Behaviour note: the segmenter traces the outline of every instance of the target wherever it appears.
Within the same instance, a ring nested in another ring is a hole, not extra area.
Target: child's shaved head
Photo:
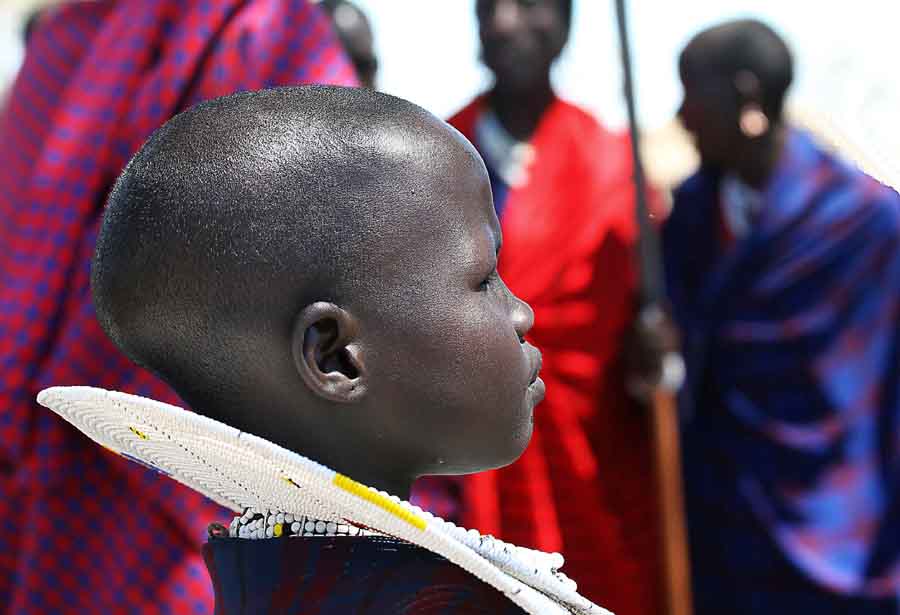
[[[409,166],[411,134],[427,149],[445,155],[448,147],[422,127],[435,121],[406,100],[349,88],[313,87],[278,89],[244,93],[204,103],[174,118],[155,133],[129,164],[112,191],[96,254],[93,281],[98,316],[113,340],[142,362],[164,371],[193,372],[206,367],[214,373],[200,375],[221,382],[219,371],[235,359],[217,356],[225,348],[219,335],[245,335],[267,311],[262,307],[270,302],[298,307],[311,300],[343,301],[362,283],[359,267],[372,258],[361,249],[393,222],[392,210],[411,208],[428,187],[415,185],[420,179]],[[210,328],[210,319],[232,324]],[[165,333],[175,326],[180,329],[175,336]],[[403,186],[389,181],[403,177]]]
[[[421,473],[474,470],[507,463],[520,453],[530,434],[530,409],[541,392],[534,382],[535,352],[519,340],[530,325],[531,312],[494,278],[499,235],[483,164],[469,144],[444,123],[405,100],[367,90],[316,86],[243,93],[204,103],[172,119],[151,137],[123,172],[110,195],[94,262],[93,289],[98,316],[107,333],[131,358],[165,378],[195,409],[371,481],[396,489]],[[360,456],[381,455],[384,467],[362,467]],[[479,436],[466,423],[477,419],[487,432]]]

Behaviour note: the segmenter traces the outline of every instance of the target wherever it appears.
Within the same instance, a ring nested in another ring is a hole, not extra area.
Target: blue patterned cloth
[[[697,613],[814,613],[895,614],[900,612],[900,313],[900,196],[821,150],[804,132],[790,131],[783,156],[763,193],[763,203],[749,234],[726,250],[718,240],[719,175],[704,168],[676,190],[674,209],[663,233],[667,280],[674,315],[682,331],[689,378],[682,397],[686,490]]]
[[[216,597],[215,615],[471,615],[523,615],[524,611],[500,592],[446,559],[413,544],[384,537],[308,537],[262,540],[211,538],[202,550],[214,585]]]

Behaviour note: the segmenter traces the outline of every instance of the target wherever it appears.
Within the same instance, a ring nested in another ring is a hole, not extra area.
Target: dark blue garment
[[[897,614],[900,594],[900,196],[819,149],[804,132],[790,131],[781,161],[763,192],[764,205],[749,234],[725,252],[718,242],[719,175],[706,168],[677,189],[673,212],[663,231],[667,281],[673,313],[682,331],[689,378],[682,397],[686,492],[698,613],[824,613]]]
[[[508,195],[510,191],[510,186],[500,176],[487,160],[483,160],[487,170],[492,191],[493,201],[496,216],[500,219],[504,210]]]
[[[215,615],[521,615],[523,611],[503,594],[442,557],[410,543],[388,538],[366,537],[311,537],[256,540],[213,538],[204,546],[203,553],[213,581],[216,599]]]

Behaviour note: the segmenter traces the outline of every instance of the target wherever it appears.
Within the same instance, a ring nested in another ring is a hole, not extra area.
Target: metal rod
[[[659,242],[651,222],[648,201],[645,176],[640,153],[640,131],[637,119],[632,66],[628,33],[625,0],[616,0],[616,9],[624,82],[624,92],[627,108],[631,141],[635,187],[636,209],[638,226],[639,296],[641,307],[658,304],[663,300],[664,290]]]
[[[655,465],[660,519],[659,523],[666,604],[668,615],[690,615],[692,611],[691,584],[681,470],[680,443],[675,392],[660,386],[654,394],[652,411]],[[627,106],[631,139],[638,233],[639,300],[640,310],[639,318],[649,310],[659,310],[664,301],[664,288],[661,253],[656,230],[650,219],[645,176],[640,153],[640,133],[637,119],[625,0],[615,0],[624,80],[624,92]]]

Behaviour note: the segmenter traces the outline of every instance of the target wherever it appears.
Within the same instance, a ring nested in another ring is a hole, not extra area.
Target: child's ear
[[[305,307],[296,317],[292,334],[292,351],[295,368],[308,387],[323,398],[338,402],[354,402],[366,394],[367,375],[361,351],[357,341],[357,325],[352,316],[340,307],[328,302],[316,302]]]

